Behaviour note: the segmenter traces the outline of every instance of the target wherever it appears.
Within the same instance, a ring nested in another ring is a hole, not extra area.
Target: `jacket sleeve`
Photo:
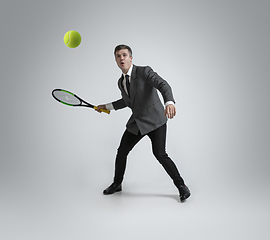
[[[124,100],[123,99],[122,97],[121,99],[120,99],[116,101],[112,102],[114,109],[117,110],[127,107],[127,106]]]
[[[147,66],[145,69],[146,79],[147,83],[149,84],[158,90],[159,90],[162,96],[165,103],[169,101],[173,101],[175,104],[175,101],[173,95],[172,90],[170,86],[167,81],[162,78],[155,72],[153,70],[151,67]]]

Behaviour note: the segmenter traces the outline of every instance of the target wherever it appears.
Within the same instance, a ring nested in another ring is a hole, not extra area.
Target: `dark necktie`
[[[129,97],[130,95],[130,88],[129,75],[126,75],[126,85],[128,93]]]

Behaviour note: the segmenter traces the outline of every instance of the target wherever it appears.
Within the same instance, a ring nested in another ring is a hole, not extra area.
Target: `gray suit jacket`
[[[133,65],[131,77],[130,94],[130,98],[126,93],[122,84],[123,80],[123,74],[118,81],[118,86],[121,92],[122,98],[118,100],[113,102],[114,109],[117,110],[127,107],[131,108],[132,114],[126,125],[128,131],[134,134],[138,134],[139,130],[142,135],[149,133],[161,126],[167,122],[167,117],[165,117],[163,104],[162,104],[158,95],[157,91],[158,89],[163,97],[164,102],[171,101],[175,102],[173,96],[171,88],[169,84],[156,73],[149,66],[143,67]]]

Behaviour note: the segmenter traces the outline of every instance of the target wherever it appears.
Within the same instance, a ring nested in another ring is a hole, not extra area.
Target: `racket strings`
[[[76,97],[70,93],[62,91],[54,91],[53,94],[55,97],[55,98],[64,103],[73,105],[77,105],[81,104],[81,101]]]

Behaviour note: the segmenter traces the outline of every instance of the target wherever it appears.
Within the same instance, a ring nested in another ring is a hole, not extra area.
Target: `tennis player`
[[[166,140],[166,132],[167,120],[175,117],[176,113],[175,102],[171,88],[169,84],[148,66],[144,67],[132,64],[133,57],[131,48],[126,45],[117,45],[114,52],[116,63],[123,73],[118,81],[118,86],[122,95],[120,99],[107,104],[98,105],[96,111],[101,112],[100,109],[117,110],[127,107],[131,108],[132,114],[126,125],[126,129],[122,136],[115,160],[115,167],[113,183],[102,192],[107,195],[122,191],[122,184],[125,172],[128,154],[133,148],[143,137],[147,136],[151,139],[153,153],[155,157],[163,167],[172,180],[179,192],[180,200],[182,203],[190,196],[190,192],[173,161],[168,155],[165,150]],[[157,90],[161,93],[164,101],[164,106],[159,98]]]

